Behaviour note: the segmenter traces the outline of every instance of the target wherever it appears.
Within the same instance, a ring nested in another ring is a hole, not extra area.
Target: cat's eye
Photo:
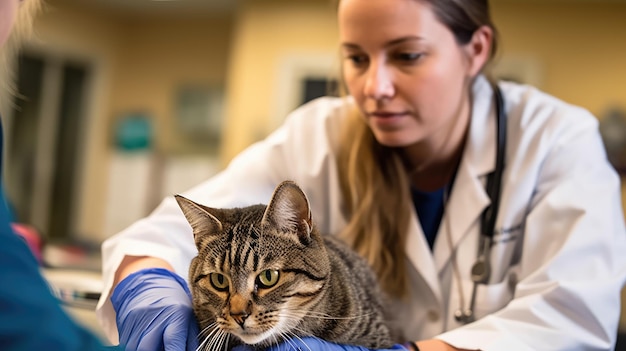
[[[279,271],[277,270],[268,269],[263,271],[258,275],[257,280],[259,287],[264,288],[269,288],[273,286],[278,282],[279,278]]]
[[[210,276],[210,281],[212,285],[216,290],[220,291],[224,291],[228,290],[229,284],[228,280],[223,274],[217,273],[211,273]]]

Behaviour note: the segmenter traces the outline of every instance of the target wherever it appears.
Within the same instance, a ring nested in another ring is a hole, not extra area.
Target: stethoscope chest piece
[[[475,284],[487,284],[490,276],[490,266],[489,261],[487,255],[490,252],[488,248],[483,248],[483,251],[479,255],[477,259],[472,266],[470,271],[471,279]],[[490,246],[490,240],[485,244]]]
[[[454,314],[455,320],[460,323],[466,324],[472,322],[474,318],[472,310],[468,309],[462,310],[464,309],[457,309]]]

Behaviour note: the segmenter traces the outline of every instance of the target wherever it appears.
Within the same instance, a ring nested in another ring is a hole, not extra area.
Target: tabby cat
[[[220,350],[244,343],[260,349],[293,337],[316,336],[332,342],[361,345],[370,348],[390,347],[393,343],[390,328],[384,313],[384,298],[375,276],[365,261],[343,244],[329,235],[321,235],[314,226],[307,197],[294,182],[285,181],[276,188],[269,204],[229,209],[209,208],[178,195],[176,199],[192,228],[198,253],[191,263],[189,275],[194,309],[200,328],[201,350]]]

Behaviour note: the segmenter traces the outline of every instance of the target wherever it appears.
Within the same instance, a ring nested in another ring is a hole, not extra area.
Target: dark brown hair
[[[417,0],[430,6],[439,21],[452,31],[458,43],[462,45],[469,43],[475,31],[482,26],[488,26],[493,30],[494,34],[491,50],[491,59],[495,56],[497,50],[498,34],[491,18],[489,0]]]

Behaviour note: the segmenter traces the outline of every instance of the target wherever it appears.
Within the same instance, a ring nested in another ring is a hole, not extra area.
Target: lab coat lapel
[[[491,203],[484,187],[487,174],[494,169],[496,152],[495,109],[492,96],[492,89],[488,81],[484,77],[478,76],[473,87],[473,106],[469,132],[463,155],[450,196],[446,205],[434,248],[434,253],[437,271],[441,271],[450,259],[450,255],[464,237],[470,233],[472,227],[479,228],[482,211]],[[452,247],[449,246],[448,235],[450,235]]]
[[[449,259],[451,254],[463,238],[470,233],[470,229],[475,225],[479,225],[480,218],[482,211],[486,208],[489,203],[489,199],[484,189],[481,181],[470,167],[460,167],[454,187],[454,188],[446,206],[434,248],[434,254],[436,263],[437,271],[441,271],[445,266]],[[452,247],[449,245],[448,234],[452,243]]]
[[[442,301],[441,288],[437,270],[433,256],[417,217],[416,212],[412,210],[409,227],[409,234],[407,238],[407,243],[405,253],[414,267],[419,273],[431,289],[439,305],[441,305]]]

